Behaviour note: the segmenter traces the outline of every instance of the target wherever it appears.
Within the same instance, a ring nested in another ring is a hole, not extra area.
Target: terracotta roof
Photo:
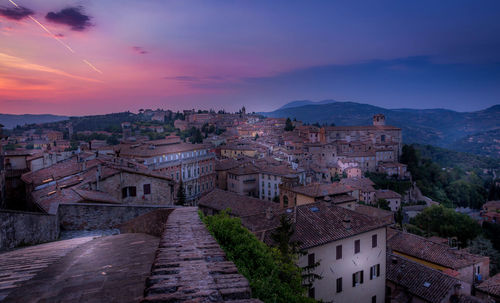
[[[249,163],[247,164],[233,168],[229,170],[228,169],[228,173],[236,175],[242,175],[257,174],[259,173],[259,169],[256,166]]]
[[[354,131],[373,130],[400,130],[402,129],[394,126],[385,125],[377,126],[373,125],[369,125],[367,126],[333,126],[325,127],[326,132],[333,131]]]
[[[274,216],[268,220],[265,213],[258,214],[241,218],[242,224],[254,233],[263,241],[269,244],[273,244],[271,236],[275,228],[279,227],[279,219],[281,214],[288,216],[295,224],[295,233],[293,238],[301,243],[300,249],[305,249],[326,244],[338,240],[380,228],[384,227],[388,224],[382,220],[364,215],[351,210],[324,202],[318,202],[306,205],[303,205],[274,212]],[[344,220],[350,220],[350,226],[345,225]]]
[[[248,162],[249,161],[243,160],[240,161],[232,158],[226,158],[228,159],[216,160],[215,165],[215,170],[218,171],[222,171],[231,169],[239,166],[244,164]]]
[[[498,298],[500,298],[500,273],[499,273],[492,277],[491,277],[483,282],[477,286],[477,289],[481,291],[489,294]]]
[[[374,192],[375,190],[373,187],[374,183],[368,178],[344,178],[340,180],[340,184],[346,185],[351,187],[354,188],[362,190],[364,192]]]
[[[447,295],[448,295],[454,291],[456,285],[460,285],[461,281],[438,271],[407,259],[393,254],[388,253],[386,263],[386,279],[400,286],[402,286],[411,294],[429,302],[438,303],[443,302]]]
[[[241,217],[248,216],[260,213],[265,213],[268,208],[279,209],[279,204],[247,196],[240,195],[235,193],[218,189],[214,189],[199,200],[198,205],[201,207],[209,208],[214,210],[221,211],[229,208],[231,209],[230,213],[235,216]]]
[[[388,229],[388,235],[392,232],[392,236],[388,236],[387,246],[394,251],[408,255],[429,262],[456,270],[484,261],[487,257],[471,254],[464,250],[453,249],[447,245],[436,243],[426,238],[393,229]]]
[[[382,190],[377,190],[375,193],[376,198],[379,199],[400,199],[401,197],[401,195],[391,190],[384,189]]]
[[[323,197],[329,195],[334,195],[352,192],[352,188],[346,186],[339,183],[313,183],[308,185],[295,187],[292,188],[291,191],[311,197]]]
[[[488,209],[488,211],[492,211],[498,209],[500,209],[500,201],[488,201],[483,205],[483,209]]]
[[[355,204],[355,211],[362,214],[383,220],[388,224],[393,224],[395,223],[394,214],[393,212],[375,207],[361,204]]]

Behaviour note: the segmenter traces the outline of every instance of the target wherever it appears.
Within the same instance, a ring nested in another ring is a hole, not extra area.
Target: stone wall
[[[169,215],[173,209],[158,209],[137,217],[125,223],[120,226],[120,233],[144,233],[158,237],[161,237],[165,228],[165,224],[167,221]]]
[[[0,210],[0,250],[10,249],[18,246],[35,244],[52,241],[56,240],[59,236],[59,230],[58,217],[53,215],[49,215],[37,213],[4,210]]]
[[[197,208],[191,207],[177,208],[169,215],[152,268],[151,276],[146,279],[145,299],[141,302],[222,302],[257,303],[262,301],[255,299],[251,299],[251,291],[247,279],[238,273],[237,269],[233,262],[227,260],[224,252],[210,234],[198,216]]]
[[[91,230],[117,228],[122,224],[144,214],[160,209],[167,209],[170,207],[160,206],[128,205],[91,204],[80,203],[76,204],[60,204],[58,212],[59,220],[61,229],[66,230]]]

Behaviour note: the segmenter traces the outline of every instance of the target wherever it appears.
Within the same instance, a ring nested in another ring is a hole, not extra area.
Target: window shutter
[[[352,276],[352,286],[355,287],[356,281],[355,282],[356,278],[356,274],[355,272]]]
[[[370,267],[370,279],[371,281],[374,275],[373,272],[374,271],[374,267]]]
[[[364,283],[363,282],[363,275],[364,271],[362,271],[364,270],[360,271],[360,284]]]
[[[123,188],[122,189],[122,198],[126,198],[127,196],[127,188],[125,187]]]

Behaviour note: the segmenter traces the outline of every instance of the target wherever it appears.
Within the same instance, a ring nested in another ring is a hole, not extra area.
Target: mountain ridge
[[[403,139],[405,143],[411,143],[428,144],[459,151],[468,152],[500,158],[500,142],[499,130],[500,126],[500,105],[495,105],[482,110],[471,112],[458,112],[446,109],[388,109],[368,104],[352,102],[337,102],[327,104],[310,104],[297,107],[281,108],[274,111],[260,114],[268,117],[295,118],[306,123],[312,123],[344,125],[350,126],[355,125],[372,125],[372,115],[379,113],[385,114],[388,125],[393,125],[403,129]],[[480,146],[494,144],[494,146]]]

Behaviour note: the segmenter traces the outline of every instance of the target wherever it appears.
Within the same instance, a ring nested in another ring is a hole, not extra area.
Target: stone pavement
[[[93,239],[92,237],[84,237],[82,238],[53,242],[14,250],[2,253],[0,253],[0,302],[11,292],[22,284],[31,279],[38,273],[57,261],[77,247]]]
[[[161,302],[254,302],[262,302],[251,298],[251,291],[247,279],[238,273],[237,269],[233,262],[227,260],[225,254],[216,241],[210,234],[198,216],[197,208],[190,207],[176,209],[169,215],[164,233],[161,239],[159,248],[151,270],[151,274],[146,283],[144,303]]]
[[[143,292],[146,278],[150,273],[151,267],[159,242],[158,238],[145,234],[131,233],[98,238],[81,245],[22,285],[11,292],[3,302],[97,302],[139,302],[143,297]],[[40,245],[32,248],[37,249]],[[80,240],[85,238],[73,239]]]

